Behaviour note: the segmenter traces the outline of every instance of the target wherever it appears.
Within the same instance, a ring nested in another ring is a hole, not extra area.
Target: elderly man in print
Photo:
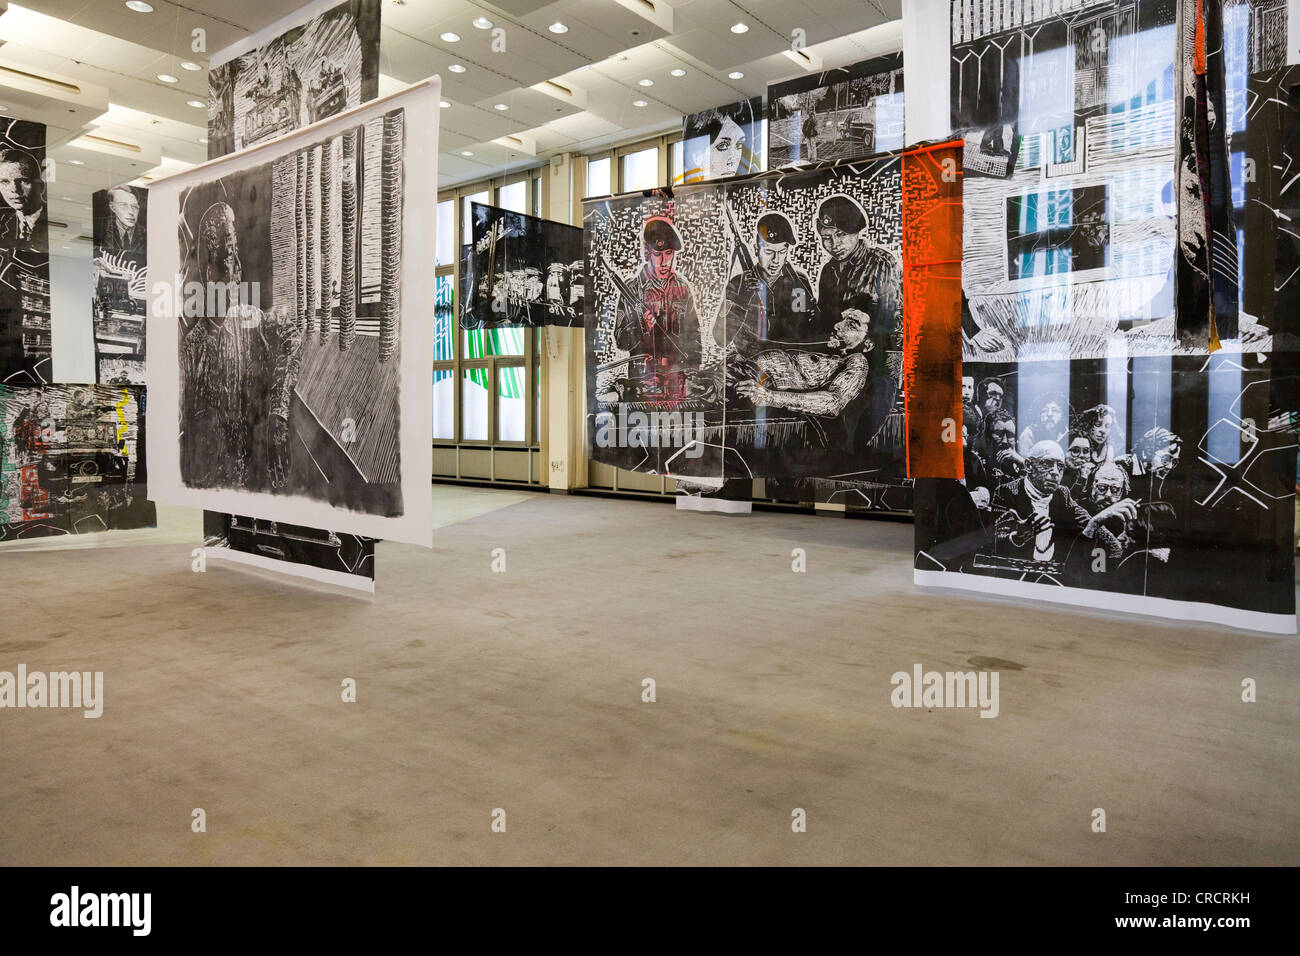
[[[1065,470],[1065,455],[1057,442],[1046,440],[1034,445],[1025,457],[1025,476],[1000,485],[995,492],[993,506],[998,553],[1039,562],[1064,562],[1076,538],[1083,537],[1103,547],[1109,559],[1122,557],[1123,546],[1105,524],[1117,516],[1131,522],[1136,516],[1136,505],[1129,499],[1118,501],[1092,516],[1074,499],[1062,483]]]
[[[288,420],[304,334],[302,327],[276,310],[265,311],[236,299],[222,311],[216,310],[192,321],[180,340],[181,380],[182,477],[188,486],[253,490],[282,489],[287,483],[290,465],[290,432]],[[233,291],[243,282],[235,213],[225,202],[216,202],[205,211],[198,226],[198,273],[206,296],[220,283]]]
[[[0,221],[0,246],[10,250],[47,252],[46,237],[46,208],[44,200],[44,186],[39,163],[30,153],[13,148],[0,150],[0,198],[3,202],[4,219]]]

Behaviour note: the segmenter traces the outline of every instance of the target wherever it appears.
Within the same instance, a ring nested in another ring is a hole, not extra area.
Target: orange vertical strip
[[[902,156],[902,234],[904,351],[904,386],[908,477],[961,479],[964,475],[961,435],[961,273],[962,237],[961,140],[905,151]]]

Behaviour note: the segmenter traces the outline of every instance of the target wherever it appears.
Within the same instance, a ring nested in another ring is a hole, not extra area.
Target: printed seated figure
[[[1058,443],[1048,440],[1034,445],[1026,456],[1024,476],[1000,485],[994,495],[996,552],[1001,555],[1063,568],[1077,538],[1095,540],[1109,558],[1119,559],[1124,548],[1106,524],[1113,518],[1134,520],[1137,510],[1130,500],[1119,501],[1092,515],[1074,499],[1062,484],[1065,468],[1065,455]]]
[[[196,318],[181,336],[181,476],[189,487],[213,487],[255,490],[281,489],[287,483],[290,465],[289,415],[304,333],[291,316],[235,301],[224,311]],[[235,216],[231,206],[218,201],[204,212],[198,227],[198,276],[206,292],[217,283],[239,285],[242,275]]]

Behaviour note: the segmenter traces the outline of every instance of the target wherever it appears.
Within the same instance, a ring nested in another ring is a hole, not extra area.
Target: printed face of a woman
[[[731,177],[737,175],[741,161],[745,138],[744,131],[730,117],[723,118],[721,130],[710,145],[709,162],[710,175],[714,178]]]

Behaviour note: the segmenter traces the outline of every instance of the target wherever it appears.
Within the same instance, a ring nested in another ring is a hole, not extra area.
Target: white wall
[[[66,257],[51,254],[50,259],[52,360],[54,381],[60,383],[94,383],[95,367],[91,303],[93,294],[92,261],[89,257]]]

